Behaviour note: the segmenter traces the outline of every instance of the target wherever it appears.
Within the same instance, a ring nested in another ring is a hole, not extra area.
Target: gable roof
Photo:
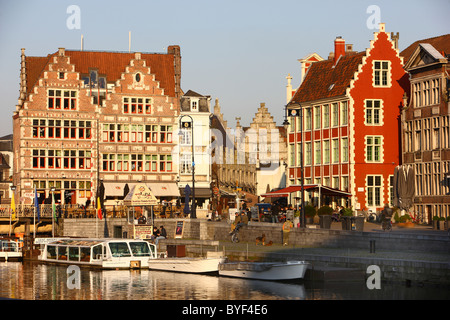
[[[404,59],[405,66],[415,51],[419,44],[423,44],[426,43],[432,46],[440,53],[445,57],[450,54],[450,33],[445,35],[439,36],[421,40],[416,41],[403,50],[400,54]]]
[[[65,50],[65,56],[70,57],[70,63],[75,65],[75,71],[81,74],[88,74],[90,69],[98,69],[99,75],[106,75],[107,82],[114,82],[120,78],[125,69],[135,57],[135,53],[95,51],[81,51]],[[155,80],[160,82],[160,88],[163,88],[166,95],[175,97],[175,79],[174,58],[174,54],[152,53],[142,53],[140,58],[146,61],[146,66],[150,68],[150,72],[155,75]],[[48,65],[52,62],[52,58],[57,55],[58,51],[45,57],[26,57],[27,81],[26,93],[30,93],[37,81],[43,76],[43,72],[48,70]]]
[[[346,90],[349,86],[352,79],[362,61],[366,51],[358,53],[345,55],[340,57],[336,65],[334,65],[334,60],[332,59],[315,62],[310,66],[302,83],[295,93],[291,101],[299,103],[340,96],[345,95]]]

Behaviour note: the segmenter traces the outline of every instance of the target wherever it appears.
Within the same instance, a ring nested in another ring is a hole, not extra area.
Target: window
[[[131,171],[143,171],[143,155],[141,154],[131,154]]]
[[[324,158],[323,163],[325,164],[329,164],[330,162],[330,141],[328,140],[324,140],[323,143],[323,156]],[[334,145],[334,139],[333,141],[333,147]]]
[[[422,150],[422,146],[421,131],[421,120],[419,119],[414,121],[415,127],[415,136],[414,147],[414,151],[418,151]]]
[[[337,103],[333,103],[332,106],[332,125],[333,127],[337,127],[339,124],[339,108]]]
[[[34,151],[33,149],[33,168],[45,168],[46,158],[46,154],[45,150],[39,150],[35,149]]]
[[[348,162],[349,157],[348,142],[348,138],[343,138],[341,139],[342,157],[342,162]]]
[[[122,110],[124,114],[151,114],[152,112],[152,99],[150,98],[125,97],[124,97],[123,100],[123,105]]]
[[[76,110],[77,91],[73,90],[61,90],[50,89],[48,92],[48,109],[57,109],[72,110]]]
[[[315,108],[314,106],[314,129],[320,129],[321,121],[320,106],[316,106]]]
[[[306,142],[305,145],[305,165],[311,165],[312,163],[312,155],[311,142]]]
[[[435,79],[431,81],[431,99],[430,103],[434,105],[440,103],[440,95],[439,93],[440,81],[439,79]]]
[[[145,128],[145,141],[148,143],[157,143],[158,131],[158,126],[156,125],[146,125]]]
[[[323,128],[328,128],[330,125],[330,112],[329,105],[327,104],[322,107],[323,113]]]
[[[346,102],[342,102],[341,105],[341,125],[343,126],[348,124],[348,103]]]
[[[369,162],[380,162],[381,160],[381,155],[382,147],[381,142],[382,144],[382,138],[379,136],[367,136],[366,139],[366,161]]]
[[[191,111],[198,111],[198,106],[199,100],[197,99],[192,99],[192,97],[190,102],[191,106]]]
[[[386,86],[390,85],[389,84],[389,73],[390,61],[374,61],[373,68],[373,85],[377,87]]]
[[[320,141],[316,141],[315,143],[314,141],[314,164],[320,164],[321,162],[321,143]]]
[[[382,187],[381,180],[381,176],[375,175],[370,175],[368,176],[367,177],[367,203],[369,207],[377,207],[381,206],[381,191]]]
[[[191,173],[191,154],[182,154],[180,158],[180,173],[183,174]]]
[[[312,108],[306,108],[305,111],[305,130],[311,130],[312,128]]]
[[[337,139],[333,139],[332,142],[332,159],[333,163],[338,163],[339,161],[339,140]]]
[[[191,128],[182,128],[181,131],[181,140],[180,144],[183,145],[191,145],[192,143],[192,132]]]
[[[161,125],[160,128],[160,143],[172,143],[172,126],[166,125]]]
[[[160,158],[159,167],[159,171],[162,172],[171,172],[172,170],[172,156],[170,155],[160,155],[159,158]]]
[[[380,125],[381,123],[381,115],[382,111],[381,108],[381,100],[366,100],[365,103],[365,121],[366,125]]]
[[[33,137],[36,138],[45,138],[46,136],[46,120],[40,119],[33,119]]]
[[[103,154],[103,167],[102,165],[103,171],[115,171],[115,161],[116,155],[114,154]]]

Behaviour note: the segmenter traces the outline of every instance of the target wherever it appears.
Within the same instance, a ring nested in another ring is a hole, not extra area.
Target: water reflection
[[[311,299],[328,300],[332,299],[345,300],[362,299],[367,300],[386,299],[390,300],[409,299],[435,299],[446,300],[450,299],[450,290],[443,288],[426,287],[422,288],[382,284],[382,290],[368,290],[365,283],[355,282],[323,282],[313,283],[300,280],[282,283],[270,281],[247,280],[204,275],[198,275],[152,271],[145,270],[139,271],[122,270],[118,271],[102,271],[85,269],[81,268],[79,289],[71,289],[68,280],[67,267],[32,263],[9,262],[0,264],[0,298],[24,299],[29,300],[292,300]]]
[[[282,283],[252,280],[245,280],[213,276],[175,273],[141,270],[142,271],[114,270],[100,271],[81,268],[79,289],[70,289],[67,282],[70,275],[67,271],[67,267],[32,263],[7,263],[0,265],[0,297],[7,298],[32,300],[36,299],[45,300],[192,300],[263,300],[286,299],[305,299],[305,289],[303,283]]]

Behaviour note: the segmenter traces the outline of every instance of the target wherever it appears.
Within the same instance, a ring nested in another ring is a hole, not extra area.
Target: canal
[[[79,276],[75,278],[75,274],[65,266],[48,265],[30,262],[0,262],[0,299],[48,300],[387,300],[450,300],[450,292],[449,288],[429,287],[408,287],[402,284],[382,284],[380,289],[368,289],[364,281],[348,282],[314,282],[300,280],[285,282],[246,280],[206,275],[183,274],[142,270],[111,270],[103,271],[80,268]]]

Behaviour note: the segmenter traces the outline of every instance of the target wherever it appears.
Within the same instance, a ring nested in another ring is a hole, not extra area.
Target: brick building
[[[410,75],[411,87],[407,105],[403,110],[402,120],[403,146],[403,164],[413,166],[415,174],[415,189],[416,193],[412,210],[419,215],[420,220],[430,222],[436,216],[445,218],[450,216],[450,141],[449,74],[450,34],[441,36],[416,41],[400,53],[405,58],[405,69]]]
[[[333,199],[341,204],[351,206],[356,210],[366,208],[381,209],[385,203],[391,202],[392,194],[391,178],[395,168],[400,162],[400,143],[399,120],[403,94],[409,90],[408,76],[403,67],[403,63],[397,48],[397,38],[386,32],[384,24],[380,24],[380,31],[374,33],[374,39],[370,41],[370,47],[361,52],[354,52],[345,46],[345,41],[339,36],[335,41],[335,50],[329,59],[312,63],[308,69],[302,83],[287,106],[288,110],[297,110],[296,115],[303,111],[302,117],[297,116],[288,118],[290,125],[288,132],[288,185],[299,185],[301,181],[301,158],[303,154],[304,174],[304,184],[319,185],[350,192],[351,196],[349,203],[338,199]],[[301,127],[300,119],[304,119]]]
[[[104,182],[107,194],[121,188],[127,183],[139,182],[173,184],[176,179],[178,168],[177,164],[172,162],[172,149],[175,143],[171,133],[176,129],[179,111],[181,68],[180,47],[169,45],[167,53],[132,53],[85,51],[70,51],[63,48],[45,57],[28,57],[22,48],[20,80],[20,97],[13,116],[14,154],[14,165],[13,184],[17,187],[16,198],[22,203],[33,203],[30,196],[36,187],[41,202],[50,196],[50,191],[54,187],[55,198],[63,204],[84,204],[95,199],[100,181]]]

